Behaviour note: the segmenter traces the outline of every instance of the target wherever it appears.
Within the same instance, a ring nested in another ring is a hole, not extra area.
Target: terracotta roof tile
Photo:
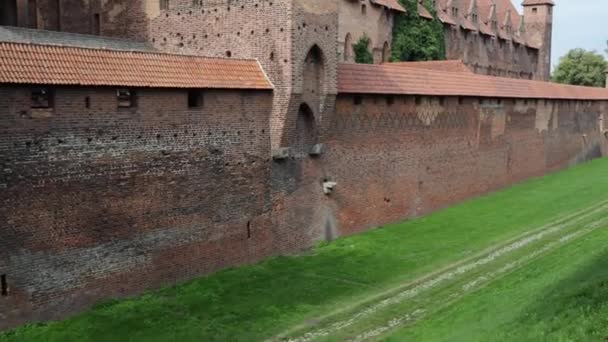
[[[14,43],[0,43],[0,83],[25,84],[112,86],[179,88],[223,88],[246,89],[272,89],[272,85],[257,61],[253,60],[224,59],[145,52],[138,52],[71,47]]]
[[[485,97],[518,98],[564,99],[589,100],[608,100],[608,89],[564,85],[553,83],[505,78],[495,77],[459,72],[450,72],[421,68],[409,67],[402,65],[393,65],[389,63],[380,65],[352,64],[340,64],[338,71],[338,89],[339,93],[398,94],[440,96],[462,96]]]
[[[405,8],[400,4],[398,0],[371,0],[372,3],[390,8],[390,9],[402,12],[406,12]]]

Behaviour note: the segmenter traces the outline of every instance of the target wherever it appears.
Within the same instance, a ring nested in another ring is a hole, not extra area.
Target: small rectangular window
[[[133,108],[137,107],[136,96],[136,94],[134,90],[130,89],[118,89],[117,94],[118,108]]]
[[[188,91],[188,107],[191,108],[197,108],[202,107],[203,103],[203,99],[202,94],[200,90],[194,90],[194,89]]]
[[[533,9],[532,7],[532,11],[535,15],[538,11],[538,10],[535,6]]]
[[[8,296],[9,290],[6,274],[2,274],[1,276],[0,274],[0,295],[4,297]]]
[[[422,102],[422,101],[421,97],[417,96],[415,98],[415,103],[416,105],[420,105]]]
[[[362,4],[361,7],[361,13],[365,15],[367,12],[367,6],[364,4]]]
[[[169,0],[160,0],[160,9],[163,10],[168,10],[169,8]]]
[[[101,33],[101,18],[99,13],[95,13],[93,16],[93,35],[100,35]]]
[[[393,105],[395,101],[393,96],[387,96],[386,101],[388,106],[392,106]]]
[[[85,108],[90,109],[91,105],[91,101],[89,96],[86,96],[85,99]]]
[[[361,105],[363,101],[362,97],[360,96],[355,96],[354,99],[354,104],[357,105]]]
[[[54,103],[53,92],[51,88],[45,87],[41,87],[39,88],[35,88],[31,90],[31,108],[38,108],[42,109],[53,108]]]

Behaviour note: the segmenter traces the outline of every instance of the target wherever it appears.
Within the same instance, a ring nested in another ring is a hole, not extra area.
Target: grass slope
[[[608,339],[608,229],[601,229],[548,255],[496,282],[472,295],[410,327],[406,327],[392,334],[384,341],[573,341],[603,341]]]
[[[601,159],[543,178],[532,180],[493,194],[481,197],[422,218],[391,225],[361,235],[345,238],[317,248],[302,256],[272,258],[259,264],[226,270],[176,286],[156,291],[132,299],[106,303],[68,320],[41,325],[25,326],[0,336],[0,341],[186,341],[252,341],[265,339],[301,323],[349,305],[467,257],[490,246],[535,228],[559,216],[579,210],[605,199],[608,188],[608,159]]]

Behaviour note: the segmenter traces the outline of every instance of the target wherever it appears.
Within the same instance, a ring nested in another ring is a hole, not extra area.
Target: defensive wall
[[[485,192],[608,154],[605,122],[608,117],[608,90],[475,75],[463,67],[444,72],[436,63],[366,65],[335,64],[335,95],[331,101],[321,100],[317,75],[326,75],[327,69],[309,59],[299,59],[297,70],[305,91],[298,95],[293,125],[286,129],[290,141],[280,149],[272,147],[275,87],[257,60],[208,58],[147,51],[130,51],[10,42],[0,44],[0,223],[0,280],[0,327],[5,328],[30,321],[62,318],[104,299],[134,295],[148,289],[183,281],[224,267],[254,262],[271,255],[294,253],[317,243],[399,220],[414,217]]]

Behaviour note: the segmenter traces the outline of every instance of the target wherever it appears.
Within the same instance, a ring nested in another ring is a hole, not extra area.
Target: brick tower
[[[554,2],[551,0],[524,0],[523,4],[524,10],[524,19],[526,31],[532,43],[539,48],[538,66],[537,79],[544,81],[548,81],[550,77],[551,61],[552,33],[553,12]]]

